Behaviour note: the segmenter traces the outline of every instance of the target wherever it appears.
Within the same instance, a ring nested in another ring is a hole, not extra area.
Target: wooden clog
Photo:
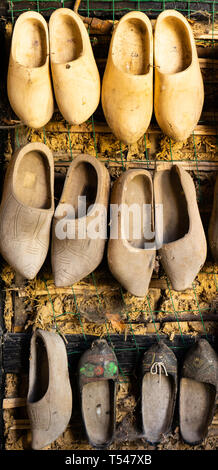
[[[153,105],[153,40],[151,23],[147,16],[141,12],[130,12],[123,16],[115,28],[112,37],[105,71],[102,86],[102,104],[105,117],[108,124],[114,134],[118,139],[127,144],[134,143],[145,133],[151,120]]]
[[[34,333],[31,340],[29,379],[29,386],[27,400],[27,409],[31,425],[32,437],[32,448],[36,450],[41,449],[55,440],[58,436],[64,432],[70,420],[72,409],[72,394],[68,370],[68,365],[66,349],[64,343],[59,334],[38,329]]]
[[[210,247],[212,254],[213,258],[217,264],[218,262],[218,177],[217,175],[214,191],[213,206],[209,224],[208,236],[209,240]]]
[[[111,205],[116,204],[119,209],[118,218],[116,211],[111,213],[111,219],[110,223],[111,235],[113,230],[117,232],[110,236],[108,247],[108,262],[110,270],[114,276],[131,294],[142,297],[147,293],[154,265],[156,251],[150,239],[146,239],[145,228],[153,234],[153,189],[152,180],[149,172],[145,170],[139,169],[137,170],[129,170],[123,173],[113,185],[111,196]],[[142,209],[145,204],[150,205],[150,212],[145,214]],[[128,215],[125,211],[125,204],[127,209],[132,206],[132,214]],[[145,248],[145,243],[149,243],[150,249]],[[135,234],[136,225],[137,229]]]
[[[49,22],[50,50],[50,58],[53,84],[57,104],[60,111],[64,118],[71,124],[80,124],[84,122],[93,114],[97,107],[100,99],[100,81],[99,74],[93,53],[88,33],[82,21],[79,16],[71,10],[66,8],[61,8],[54,11],[51,16]]]
[[[171,349],[162,341],[160,341],[156,344],[151,346],[148,351],[146,351],[143,357],[142,370],[143,373],[141,399],[142,407],[142,421],[143,431],[145,439],[152,443],[160,442],[162,437],[166,436],[171,430],[173,420],[177,391],[177,360],[175,355]]]
[[[204,96],[203,82],[198,59],[195,41],[192,30],[184,16],[180,13],[174,10],[165,10],[158,16],[155,27],[154,36],[154,57],[155,75],[154,106],[155,116],[160,127],[165,134],[177,141],[183,141],[190,136],[198,122],[202,111]]]
[[[208,341],[204,339],[200,339],[188,352],[184,362],[181,375],[179,404],[180,426],[180,431],[184,441],[192,445],[199,444],[206,437],[208,430],[208,426],[211,424],[215,409],[217,388],[218,384],[218,361],[216,353],[210,345]]]
[[[109,173],[105,166],[95,157],[88,155],[82,155],[75,158],[69,168],[60,201],[57,207],[53,221],[52,248],[52,267],[54,278],[55,286],[69,286],[91,273],[101,262],[103,255],[107,232],[107,208],[109,195],[110,181]],[[67,203],[69,209],[68,218],[68,222],[72,224],[74,233],[67,232],[62,238],[62,230],[58,236],[57,230],[62,227],[62,221],[67,228],[66,212],[65,209]],[[81,215],[78,208],[79,200],[81,196],[86,197],[85,214]],[[70,220],[71,214],[71,208],[73,208],[75,218]],[[92,239],[91,227],[97,233]]]
[[[7,85],[8,96],[11,106],[18,117],[28,126],[34,128],[39,128],[45,125],[51,118],[54,110],[53,97],[49,66],[49,44],[47,23],[40,13],[32,11],[28,11],[20,15],[16,21],[13,32],[8,70]]]
[[[79,386],[81,397],[81,405],[83,421],[88,439],[92,446],[102,449],[109,446],[113,440],[116,421],[116,384],[118,376],[118,365],[116,357],[112,349],[105,340],[101,339],[93,342],[91,348],[83,354],[79,362]]]
[[[192,287],[192,283],[206,260],[207,248],[206,238],[200,216],[194,183],[188,172],[178,165],[174,165],[165,170],[158,169],[155,174],[154,179],[154,188],[155,208],[159,203],[163,209],[163,228],[162,221],[158,213],[156,211],[155,226],[157,239],[162,238],[162,245],[159,249],[160,260],[168,277],[172,284],[173,289],[180,291]]]
[[[42,143],[29,143],[19,149],[13,156],[9,164],[4,182],[3,193],[0,209],[0,250],[2,255],[9,264],[23,277],[29,279],[33,279],[39,271],[45,260],[49,248],[51,223],[54,211],[54,165],[52,152],[47,146]]]

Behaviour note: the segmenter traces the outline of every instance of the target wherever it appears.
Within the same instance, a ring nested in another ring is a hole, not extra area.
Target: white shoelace
[[[163,373],[167,376],[168,376],[168,374],[164,363],[162,362],[154,362],[150,369],[150,373],[153,375],[155,375],[159,373],[160,381],[160,385],[161,383],[161,373],[163,369]]]

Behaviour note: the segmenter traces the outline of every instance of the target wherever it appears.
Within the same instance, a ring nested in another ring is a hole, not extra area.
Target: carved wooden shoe
[[[55,284],[57,286],[69,286],[91,273],[100,263],[102,259],[107,235],[107,208],[109,195],[110,179],[108,171],[102,163],[96,158],[89,155],[81,155],[74,159],[68,170],[61,198],[56,210],[53,222],[52,249],[52,266]],[[81,197],[85,197],[86,199],[83,212],[82,202]],[[67,223],[66,214],[69,218]],[[71,218],[75,216],[74,220]]]
[[[71,10],[66,8],[61,8],[54,11],[50,18],[49,24],[50,46],[50,57],[53,83],[55,95],[58,107],[64,118],[71,124],[80,124],[84,122],[93,114],[97,107],[100,99],[100,81],[99,74],[93,53],[88,33],[82,21],[79,16]]]
[[[204,98],[204,93],[203,82],[199,64],[195,42],[192,30],[184,16],[180,13],[174,10],[166,10],[159,15],[156,22],[154,36],[155,87],[154,94],[154,108],[157,121],[160,127],[165,134],[177,141],[182,141],[186,139],[190,136],[198,122],[201,114]]]
[[[31,341],[30,369],[29,370],[29,387],[27,399],[27,409],[31,425],[32,435],[32,448],[38,450],[48,445],[64,432],[70,420],[72,409],[72,394],[69,377],[67,355],[64,343],[60,336],[56,333],[45,331],[38,329],[33,335]]]
[[[114,184],[112,189],[111,200],[111,204],[117,204],[120,209],[120,213],[118,217],[116,210],[111,213],[111,233],[108,245],[108,262],[110,270],[114,276],[131,294],[142,297],[147,293],[154,265],[156,251],[151,243],[153,230],[153,189],[152,180],[149,172],[145,170],[128,170],[122,174]],[[149,211],[143,213],[143,205],[149,205]],[[132,214],[128,215],[128,210],[132,207]],[[147,247],[145,250],[145,243],[149,243]]]
[[[109,446],[113,440],[116,421],[116,384],[118,376],[118,365],[116,357],[112,349],[105,340],[101,339],[93,342],[91,348],[83,354],[79,362],[79,385],[81,397],[81,405],[83,421],[88,439],[92,446],[102,449]]]
[[[108,124],[112,131],[118,139],[127,144],[134,143],[145,133],[151,120],[153,105],[153,42],[152,29],[150,21],[144,13],[138,12],[130,12],[123,16],[115,28],[112,37],[105,71],[102,86],[102,103],[104,114]]]
[[[53,156],[51,151],[47,146],[42,143],[29,143],[21,148],[15,153],[10,162],[6,174],[3,190],[3,195],[0,208],[0,250],[2,255],[9,264],[23,277],[29,279],[33,279],[41,268],[46,258],[49,246],[51,222],[54,210],[54,198],[53,194],[54,178],[54,169]]]
[[[153,345],[144,354],[142,366],[143,375],[142,386],[142,395],[141,399],[142,403],[142,419],[143,431],[145,439],[152,443],[160,442],[161,438],[169,433],[172,425],[176,400],[177,388],[177,360],[175,355],[171,349],[162,341],[157,344]]]
[[[214,259],[217,264],[218,262],[218,175],[216,181],[214,192],[213,207],[212,211],[209,226],[209,230],[208,234],[209,238],[209,242],[212,254]]]
[[[192,283],[206,260],[207,248],[206,240],[196,198],[195,186],[191,177],[181,166],[174,165],[169,169],[156,171],[154,179],[154,193],[156,212],[155,226],[157,239],[162,241],[162,245],[159,249],[160,260],[172,284],[174,290],[181,291],[191,287]],[[157,211],[157,204],[160,204],[163,209],[163,228],[161,218]]]
[[[208,428],[212,421],[215,409],[218,378],[218,360],[215,352],[206,339],[200,339],[188,352],[183,365],[182,376],[180,383],[179,412],[180,416],[180,431],[184,441],[192,445],[200,443],[207,436]]]
[[[16,21],[13,33],[11,47],[7,83],[8,96],[11,106],[16,114],[28,127],[39,128],[45,125],[51,118],[54,110],[53,97],[49,66],[49,44],[47,23],[41,14],[31,11],[21,14]]]

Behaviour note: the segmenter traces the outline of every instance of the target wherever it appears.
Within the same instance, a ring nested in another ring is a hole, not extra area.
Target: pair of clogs
[[[27,409],[31,425],[32,435],[32,449],[40,449],[48,445],[64,432],[71,418],[73,399],[69,376],[66,349],[63,341],[58,334],[39,329],[32,335],[29,374],[29,386],[27,400]],[[112,349],[104,339],[93,342],[92,347],[83,354],[79,362],[78,381],[81,401],[82,415],[88,439],[93,446],[100,448],[108,446],[113,438],[116,421],[115,405],[116,401],[116,385],[118,374],[118,365],[116,357]]]
[[[57,10],[50,16],[49,31],[46,21],[40,13],[31,11],[21,14],[15,24],[12,40],[8,72],[7,87],[9,100],[12,108],[18,117],[29,127],[38,128],[42,127],[51,119],[54,109],[54,102],[50,71],[50,64],[55,97],[59,109],[64,118],[71,124],[81,124],[91,116],[97,107],[100,99],[100,79],[87,30],[79,16],[69,9],[62,8]]]
[[[206,339],[201,339],[189,349],[186,355],[181,371],[179,385],[179,416],[180,432],[183,440],[189,444],[194,445],[199,444],[207,435],[208,427],[212,421],[215,409],[218,384],[218,360],[215,352],[209,343]],[[177,359],[171,348],[168,347],[162,340],[155,344],[144,355],[142,366],[143,375],[142,386],[142,420],[144,436],[150,443],[157,443],[171,431],[173,420],[178,389],[178,370]]]
[[[9,164],[4,182],[3,193],[0,209],[0,252],[7,262],[23,277],[27,279],[33,279],[41,268],[47,255],[50,243],[50,232],[52,223],[52,267],[56,286],[65,286],[70,285],[84,277],[94,270],[102,260],[105,242],[106,234],[98,239],[98,233],[91,239],[86,229],[94,223],[97,212],[99,219],[95,224],[99,225],[100,218],[104,233],[107,226],[107,207],[109,194],[110,178],[106,167],[94,157],[87,155],[82,155],[75,158],[69,168],[61,197],[54,216],[54,166],[53,155],[50,149],[43,143],[30,143],[20,148],[13,156]],[[84,201],[84,206],[80,205],[80,198]]]
[[[118,205],[119,211],[119,217],[117,217],[117,209],[111,211],[111,234],[108,246],[108,264],[113,275],[127,290],[134,295],[142,297],[147,293],[155,262],[157,252],[165,271],[171,282],[172,288],[178,291],[182,291],[192,286],[192,282],[205,262],[207,250],[207,243],[198,207],[194,183],[188,172],[178,165],[169,166],[157,168],[153,181],[149,171],[141,169],[135,169],[124,172],[113,185],[111,197],[111,206]]]
[[[31,341],[31,347],[27,409],[30,420],[32,432],[32,448],[40,449],[48,445],[64,432],[71,418],[72,406],[72,394],[69,377],[66,349],[63,341],[57,333],[48,332],[38,329],[33,335]],[[78,377],[82,417],[88,440],[91,445],[100,449],[107,447],[111,444],[114,438],[116,423],[116,397],[118,374],[118,361],[113,350],[104,339],[93,341],[91,348],[84,352],[80,359],[78,367]],[[179,397],[180,430],[183,440],[192,445],[199,443],[206,437],[208,428],[214,414],[218,384],[218,366],[216,353],[206,340],[200,339],[188,352],[184,361],[181,373]],[[178,370],[177,359],[172,350],[162,340],[152,346],[144,354],[142,361],[141,402],[142,425],[143,435],[147,441],[153,444],[158,442],[171,431],[173,420],[178,389]]]
[[[200,117],[203,105],[204,95],[203,83],[197,53],[195,42],[191,28],[183,15],[175,10],[166,10],[157,17],[154,32],[154,46],[153,42],[152,27],[149,19],[143,12],[131,12],[123,16],[115,28],[112,37],[102,87],[102,103],[105,116],[109,126],[118,139],[128,144],[134,143],[146,132],[152,116],[153,106],[153,67],[155,68],[154,85],[154,110],[156,119],[160,127],[165,134],[177,141],[182,141],[189,137],[193,131]]]

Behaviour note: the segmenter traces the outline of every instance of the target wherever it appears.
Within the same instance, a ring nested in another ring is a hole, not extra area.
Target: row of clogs
[[[128,144],[134,143],[146,132],[152,116],[153,106],[158,124],[165,134],[176,140],[185,140],[193,131],[200,117],[203,105],[204,95],[203,83],[194,38],[191,28],[183,15],[173,10],[166,10],[159,15],[156,22],[154,34],[154,48],[151,22],[145,14],[140,12],[131,12],[122,17],[115,28],[112,37],[102,85],[102,105],[107,123],[117,138]],[[100,96],[100,79],[87,30],[79,16],[69,9],[62,8],[55,11],[51,16],[48,29],[46,21],[38,12],[26,12],[20,15],[15,25],[12,41],[8,73],[8,97],[14,111],[25,124],[34,128],[42,127],[51,119],[54,108],[52,87],[49,66],[50,59],[53,86],[57,105],[64,118],[71,124],[81,124],[93,114],[99,104]],[[153,101],[153,67],[155,68],[154,95]]]
[[[206,437],[208,429],[214,415],[218,385],[218,360],[215,352],[207,340],[201,339],[192,346],[185,357],[180,377],[180,385],[178,393],[178,384],[179,380],[177,358],[171,349],[162,340],[152,346],[144,353],[141,370],[141,408],[143,437],[149,442],[154,444],[159,442],[171,432],[177,396],[179,394],[179,408],[180,430],[183,440],[191,445],[198,444]],[[56,439],[64,432],[70,420],[72,411],[72,393],[69,376],[66,349],[63,341],[57,333],[40,330],[36,330],[31,339],[31,349],[29,379],[29,387],[27,399],[27,409],[30,420],[32,433],[32,448],[37,450],[47,446]],[[78,381],[82,416],[87,438],[91,445],[100,449],[107,447],[113,442],[116,425],[116,393],[119,369],[117,358],[113,350],[104,339],[93,341],[91,348],[84,352],[80,359],[78,366]]]
[[[50,229],[52,224],[52,269],[56,286],[69,286],[79,281],[96,269],[102,260],[107,236],[107,215],[110,192],[110,178],[108,170],[97,158],[83,154],[75,158],[68,169],[61,197],[56,209],[54,207],[54,165],[52,151],[43,143],[29,143],[18,150],[13,156],[7,169],[0,208],[0,252],[7,262],[22,276],[27,279],[33,279],[41,268],[46,258],[50,243]],[[127,170],[113,184],[110,201],[110,233],[108,247],[108,264],[113,275],[131,294],[142,297],[147,293],[157,253],[174,289],[180,291],[189,288],[206,260],[207,245],[198,207],[194,183],[189,173],[177,164],[166,168],[157,168],[153,180],[149,171],[142,169]],[[218,219],[217,215],[218,199],[217,183],[215,188],[213,209],[210,223],[209,238],[215,260],[218,260],[217,240],[218,226]]]
[[[189,137],[193,131],[200,117],[203,105],[204,97],[203,84],[195,42],[191,28],[182,14],[173,10],[166,10],[157,17],[153,39],[151,22],[144,13],[132,12],[125,15],[118,23],[113,33],[102,86],[102,105],[107,122],[117,138],[126,143],[134,143],[146,132],[151,119],[154,101],[154,110],[156,119],[160,127],[165,134],[177,141],[182,141]],[[154,77],[154,100],[153,98],[153,66],[155,70]]]
[[[177,165],[173,165],[170,169],[156,169],[153,182],[149,171],[140,169],[125,171],[113,185],[111,197],[111,204],[117,203],[119,205],[126,204],[134,210],[133,218],[129,218],[129,235],[128,240],[122,232],[122,215],[125,222],[126,214],[122,208],[118,228],[119,234],[118,240],[110,238],[108,246],[108,263],[111,271],[116,279],[132,294],[141,297],[146,295],[155,264],[155,257],[157,253],[174,290],[182,291],[190,287],[196,276],[205,262],[207,250],[207,245],[198,207],[194,183],[190,175],[184,169]],[[135,239],[134,234],[139,215],[133,207],[138,204],[141,208],[143,204],[152,206],[151,214],[145,212],[144,217],[140,217],[144,225],[140,227],[139,235]],[[151,241],[152,231],[156,241],[155,245]],[[151,233],[145,231],[146,227],[151,227]],[[114,222],[112,212],[112,227]]]

